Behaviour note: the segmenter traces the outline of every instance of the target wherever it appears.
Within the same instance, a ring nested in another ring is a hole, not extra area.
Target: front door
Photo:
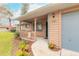
[[[48,39],[48,23],[46,19],[46,39]]]

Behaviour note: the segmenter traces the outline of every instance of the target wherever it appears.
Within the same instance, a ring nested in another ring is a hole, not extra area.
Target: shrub
[[[20,42],[19,48],[23,49],[24,47],[25,49],[26,44],[23,40]]]
[[[61,49],[54,44],[50,43],[49,46],[50,49],[54,51],[59,51]]]
[[[16,51],[16,56],[22,56],[23,54],[22,50],[20,49]]]
[[[16,28],[13,28],[9,31],[13,32],[16,32]]]
[[[16,52],[16,56],[31,56],[31,53],[27,52],[23,50],[20,49]]]
[[[49,43],[48,47],[51,49],[52,49],[56,46],[54,44],[50,43]]]
[[[19,32],[15,32],[15,38],[20,37],[20,33]]]
[[[25,40],[23,40],[20,42],[19,49],[16,53],[17,56],[31,56],[32,55],[29,51],[29,44],[27,44]]]
[[[28,52],[24,52],[24,56],[31,56],[32,54]]]

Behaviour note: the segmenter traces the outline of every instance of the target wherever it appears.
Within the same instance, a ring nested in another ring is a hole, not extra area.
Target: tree
[[[13,15],[10,10],[9,10],[5,7],[4,6],[0,6],[0,13],[4,14],[4,15],[9,17],[13,16]]]
[[[9,10],[5,7],[4,6],[0,6],[0,14],[4,14],[4,16],[0,16],[1,17],[8,18],[9,20],[9,24],[11,29],[11,18],[9,18],[13,16],[13,14],[9,11],[11,10]]]
[[[29,4],[27,3],[22,3],[21,15],[22,15],[26,14],[29,8]]]

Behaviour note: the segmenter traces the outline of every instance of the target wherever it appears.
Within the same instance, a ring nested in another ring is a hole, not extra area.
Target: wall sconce
[[[57,22],[56,21],[54,13],[52,17],[53,17],[53,23]]]

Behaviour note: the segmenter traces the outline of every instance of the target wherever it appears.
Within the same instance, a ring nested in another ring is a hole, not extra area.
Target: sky
[[[20,9],[21,9],[22,5],[21,3],[8,3],[10,4],[6,4],[6,7],[14,12]],[[46,5],[45,3],[30,3],[29,10],[27,11],[31,11],[40,7]]]
[[[15,11],[19,10],[20,8],[21,10],[21,4],[19,3],[9,3],[5,5],[7,8],[14,12]]]
[[[15,18],[20,16],[21,14],[21,10],[22,4],[20,3],[7,3],[2,6],[4,6],[11,11],[14,16],[13,17]],[[46,5],[48,4],[41,3],[37,3],[33,4],[35,3],[30,3],[29,9],[28,12],[32,11],[32,10],[36,9],[45,5]],[[9,20],[8,22],[8,19],[2,18],[0,21],[0,23],[5,25],[8,24]],[[18,24],[20,22],[13,20],[12,21],[13,26],[14,24]]]
[[[4,4],[4,6],[8,9],[9,9],[15,16],[17,12],[18,14],[17,16],[19,16],[19,14],[17,11],[21,8],[21,4],[15,3],[11,3],[7,4]],[[9,20],[5,18],[3,18],[0,20],[0,24],[7,25],[9,25]],[[13,20],[12,21],[12,25],[17,24],[20,22]]]

